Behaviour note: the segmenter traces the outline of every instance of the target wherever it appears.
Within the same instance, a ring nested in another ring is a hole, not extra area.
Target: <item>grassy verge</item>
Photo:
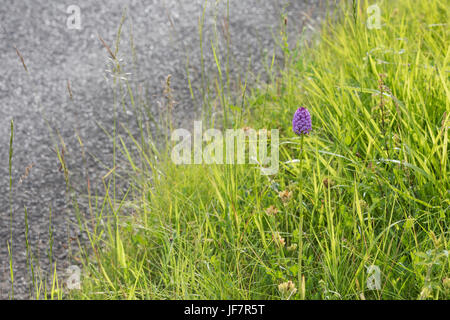
[[[287,62],[280,76],[274,76],[272,83],[247,93],[241,105],[225,106],[228,122],[236,128],[278,129],[280,133],[280,171],[273,176],[263,176],[256,165],[175,165],[170,158],[170,142],[165,150],[159,152],[147,138],[135,138],[133,145],[138,155],[119,138],[116,146],[129,159],[131,188],[121,200],[113,201],[112,179],[105,179],[107,194],[96,207],[97,225],[90,230],[91,251],[83,251],[83,273],[81,290],[72,290],[71,298],[126,299],[441,299],[450,298],[449,275],[449,165],[448,160],[449,96],[449,56],[447,1],[422,1],[400,0],[382,2],[380,29],[367,29],[367,3],[363,1],[355,8],[350,4],[325,22],[317,41],[292,50],[285,48]],[[300,139],[291,130],[292,115],[299,106],[307,107],[312,115],[313,132],[305,138],[300,171]],[[380,270],[380,288],[370,291],[367,284],[371,270]]]

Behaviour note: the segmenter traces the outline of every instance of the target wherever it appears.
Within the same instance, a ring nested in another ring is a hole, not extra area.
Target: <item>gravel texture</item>
[[[0,9],[0,268],[0,299],[8,298],[11,291],[7,242],[12,232],[12,245],[15,285],[15,298],[27,299],[30,285],[26,264],[24,207],[28,212],[30,244],[43,270],[49,270],[48,250],[50,211],[53,237],[53,260],[61,271],[72,263],[67,248],[68,239],[82,236],[73,225],[76,221],[72,208],[68,203],[64,175],[59,169],[59,164],[50,132],[59,132],[66,145],[65,159],[71,172],[71,177],[81,194],[85,188],[88,175],[93,189],[101,187],[101,178],[112,166],[112,144],[98,124],[110,130],[113,122],[113,97],[108,70],[108,54],[99,39],[98,34],[112,47],[125,6],[127,10],[119,55],[130,68],[129,80],[145,89],[154,110],[163,97],[164,81],[171,74],[175,101],[175,127],[187,126],[198,116],[200,106],[191,99],[187,84],[186,63],[189,54],[189,70],[195,93],[200,86],[200,49],[198,31],[198,23],[204,0],[164,0],[130,1],[112,0],[88,1],[84,0],[56,1],[30,0],[3,0]],[[229,0],[230,18],[229,31],[231,36],[232,74],[242,73],[247,67],[251,57],[251,73],[257,74],[263,71],[265,52],[271,53],[277,46],[272,36],[278,36],[283,10],[288,16],[288,29],[291,39],[297,38],[303,28],[308,31],[313,30],[324,13],[326,5],[317,0]],[[210,1],[206,4],[205,35],[205,51],[209,51],[211,39],[215,29],[222,35],[222,22],[226,15],[226,1]],[[10,120],[14,119],[14,147],[12,171],[13,184],[12,203],[13,220],[10,228],[9,154]],[[79,5],[81,16],[81,30],[69,29],[67,24],[69,5]],[[131,69],[130,34],[131,23],[133,27],[133,38],[136,49],[137,69]],[[82,150],[77,140],[77,134],[82,139],[86,155],[86,168],[83,164]],[[206,56],[206,70],[214,70],[213,60],[209,52]],[[28,70],[27,74],[14,47],[20,51]],[[69,97],[67,88],[69,79],[74,100]]]

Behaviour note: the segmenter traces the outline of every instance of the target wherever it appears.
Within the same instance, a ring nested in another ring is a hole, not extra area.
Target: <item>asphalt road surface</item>
[[[158,102],[163,100],[164,80],[170,73],[175,102],[175,127],[189,127],[189,122],[198,117],[201,106],[191,99],[187,83],[188,69],[196,96],[200,85],[200,50],[198,24],[204,5],[204,0],[103,0],[99,1],[71,0],[55,1],[33,0],[2,0],[0,7],[0,299],[7,299],[11,292],[8,248],[7,243],[12,235],[15,298],[28,298],[30,283],[26,263],[25,234],[25,207],[28,214],[28,237],[35,256],[44,271],[50,269],[48,256],[49,234],[53,234],[53,260],[61,271],[72,263],[66,247],[68,239],[82,236],[74,225],[76,220],[68,199],[65,182],[55,151],[55,142],[50,133],[60,141],[56,133],[60,135],[66,145],[65,158],[75,185],[82,194],[88,175],[93,189],[101,187],[101,179],[112,167],[112,143],[98,124],[111,131],[113,120],[113,97],[107,52],[98,36],[114,49],[114,40],[125,8],[127,8],[118,57],[122,59],[131,74],[126,75],[134,85],[140,86],[147,95],[149,104],[157,112]],[[228,28],[231,40],[232,74],[236,75],[247,68],[251,59],[251,72],[255,75],[264,73],[265,52],[270,54],[277,46],[273,36],[278,37],[282,11],[288,15],[288,31],[290,39],[297,39],[304,28],[309,33],[316,27],[327,6],[316,0],[229,0],[230,22]],[[226,1],[210,1],[206,5],[204,40],[207,73],[215,68],[209,46],[215,30],[221,35],[227,10]],[[15,120],[12,167],[13,192],[9,188],[9,148],[11,119]],[[131,25],[137,63],[134,69],[130,42]],[[72,100],[66,87],[69,80]],[[80,146],[77,135],[84,144],[84,151]],[[83,160],[83,150],[86,155],[86,166]],[[27,72],[18,54],[23,58]]]

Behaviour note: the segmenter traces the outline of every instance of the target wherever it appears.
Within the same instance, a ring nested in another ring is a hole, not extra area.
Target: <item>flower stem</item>
[[[303,245],[303,241],[302,237],[303,233],[303,181],[302,177],[303,161],[303,150],[304,136],[302,133],[301,137],[300,148],[300,155],[299,153],[300,161],[299,184],[299,240],[298,263],[298,281],[300,296],[303,300],[304,297],[304,292],[302,292],[302,263]]]

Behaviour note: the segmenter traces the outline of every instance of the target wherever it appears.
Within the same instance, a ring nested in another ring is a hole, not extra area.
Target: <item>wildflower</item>
[[[272,237],[273,241],[275,242],[277,246],[282,247],[286,246],[285,245],[285,239],[281,237],[280,233],[279,232],[275,232]]]
[[[297,248],[297,244],[295,243],[293,244],[292,244],[288,247],[287,248],[288,251],[295,251]]]
[[[274,216],[278,213],[278,209],[275,206],[271,205],[271,206],[265,209],[266,214],[273,216]]]
[[[279,192],[279,196],[284,205],[286,205],[288,201],[289,202],[292,197],[292,191],[286,190]]]
[[[295,288],[295,284],[291,281],[287,281],[289,282],[285,282],[278,285],[278,288],[282,296],[288,296],[288,297],[296,293],[297,289]]]
[[[294,115],[292,124],[294,133],[298,135],[306,134],[310,133],[310,132],[312,128],[311,117],[309,112],[306,108],[302,107],[298,108]]]

